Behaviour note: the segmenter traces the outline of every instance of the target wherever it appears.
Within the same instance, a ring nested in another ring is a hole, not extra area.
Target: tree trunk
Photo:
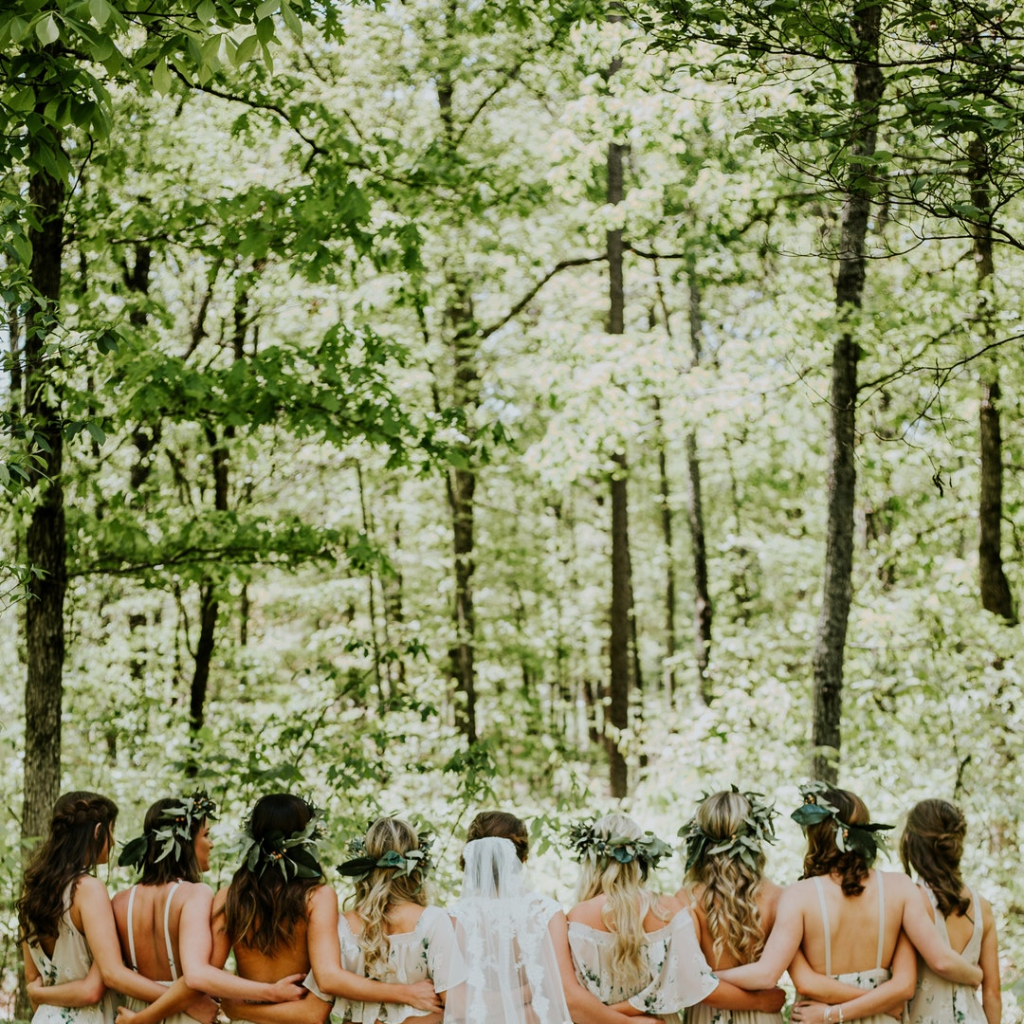
[[[24,801],[22,815],[22,835],[26,856],[37,838],[46,834],[53,805],[59,795],[61,775],[61,721],[65,643],[63,613],[67,581],[65,512],[62,476],[63,444],[59,384],[50,371],[59,357],[44,351],[57,320],[61,290],[64,216],[66,184],[39,170],[29,180],[29,200],[34,212],[28,233],[33,247],[29,276],[36,293],[27,308],[23,360],[24,416],[36,437],[31,454],[38,455],[41,465],[33,459],[27,467],[30,485],[38,488],[38,501],[33,507],[26,537],[26,555],[33,572],[28,581],[25,608],[25,647],[26,655]],[[39,166],[39,145],[33,136],[30,144],[34,150],[32,165]]]
[[[462,468],[449,469],[447,494],[452,517],[455,584],[454,623],[456,633],[455,642],[450,652],[453,673],[459,698],[456,707],[456,720],[459,730],[471,745],[477,741],[474,650],[475,626],[472,579],[475,568],[474,559],[474,499],[476,479],[474,471]]]
[[[613,457],[614,468],[611,478],[611,595],[609,652],[610,686],[609,727],[605,731],[609,762],[611,796],[617,798],[626,796],[628,789],[628,772],[622,749],[621,735],[629,726],[631,598],[628,520],[628,466],[625,452],[618,452]],[[606,241],[609,270],[609,303],[608,332],[614,335],[624,334],[623,236],[621,230],[607,231]],[[610,204],[620,204],[624,197],[623,159],[624,147],[611,142],[607,160],[607,197]]]
[[[655,396],[653,402],[658,443],[658,470],[661,528],[666,562],[663,597],[664,607],[665,636],[662,678],[670,703],[674,697],[676,681],[674,663],[676,651],[676,580],[673,535],[673,519],[670,501],[670,484],[668,474],[666,445],[664,436],[660,397]]]
[[[830,431],[826,546],[822,601],[812,661],[814,699],[812,777],[833,784],[837,781],[841,738],[841,719],[844,654],[852,592],[854,513],[856,482],[855,450],[859,347],[847,318],[862,305],[866,272],[865,246],[871,202],[870,192],[862,183],[873,174],[870,164],[860,163],[857,156],[871,157],[875,153],[879,107],[886,83],[875,62],[879,40],[881,7],[873,1],[854,6],[851,26],[861,47],[854,68],[854,106],[856,118],[850,141],[849,185],[842,214],[836,301],[840,333],[834,346],[830,395]]]
[[[685,440],[687,458],[688,494],[687,512],[694,568],[694,646],[700,695],[705,705],[710,705],[713,697],[707,675],[712,637],[712,623],[713,609],[709,589],[709,580],[701,490],[701,473],[695,430],[689,430]],[[688,275],[690,336],[693,366],[700,365],[703,353],[703,325],[700,288],[691,266]]]
[[[996,355],[983,360],[982,396],[979,419],[980,457],[979,534],[979,577],[981,601],[984,608],[1012,623],[1017,622],[1011,590],[1005,574],[1001,555],[1002,495],[1003,470],[1001,437],[999,368]],[[991,204],[987,184],[989,173],[987,148],[983,139],[975,135],[968,149],[971,202],[983,215],[980,223],[972,225],[973,244],[978,295],[977,318],[983,343],[991,344],[993,310],[989,290],[993,284],[994,264],[991,225]]]

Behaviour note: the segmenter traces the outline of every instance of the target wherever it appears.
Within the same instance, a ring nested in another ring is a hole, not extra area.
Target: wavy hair
[[[961,917],[969,912],[970,899],[963,895],[964,885],[960,867],[967,827],[966,820],[960,809],[953,804],[941,799],[927,799],[916,804],[909,813],[900,843],[900,858],[908,875],[912,868],[932,891],[940,911],[946,917],[955,914]]]
[[[642,924],[649,910],[661,917],[655,901],[644,887],[647,876],[647,864],[638,858],[624,864],[610,858],[602,870],[597,853],[589,852],[582,859],[577,895],[578,903],[603,895],[607,898],[601,912],[602,919],[615,936],[612,954],[612,969],[624,990],[641,991],[651,980],[651,972],[643,956],[645,932]],[[597,820],[593,827],[595,835],[608,839],[614,836],[640,839],[645,833],[632,818],[621,814],[611,814]]]
[[[808,845],[801,878],[808,878],[836,873],[841,876],[841,888],[845,896],[856,896],[862,893],[870,867],[863,855],[852,849],[840,851],[836,843],[836,823],[831,817],[806,828]],[[853,825],[864,825],[870,823],[870,814],[864,802],[856,795],[846,790],[830,788],[822,794],[827,801],[838,809],[838,820],[840,824]]]
[[[358,939],[364,954],[364,968],[366,977],[382,981],[386,973],[389,950],[389,941],[384,926],[391,908],[400,903],[410,903],[420,906],[427,906],[423,868],[418,864],[406,874],[392,868],[375,867],[363,878],[357,880],[350,903],[364,925]],[[372,823],[365,836],[366,856],[378,860],[391,850],[403,855],[409,851],[419,849],[417,829],[402,819],[383,817]]]
[[[718,963],[725,952],[741,964],[753,962],[760,957],[765,941],[757,898],[761,888],[766,860],[762,849],[755,856],[756,869],[752,869],[738,856],[732,856],[729,852],[713,853],[706,852],[689,870],[686,880],[692,884],[704,886],[700,901],[713,942],[713,960]],[[751,811],[750,803],[742,793],[723,791],[706,797],[696,811],[695,822],[711,841],[707,844],[709,848],[734,836]]]
[[[226,933],[231,944],[257,950],[265,956],[273,956],[278,949],[290,942],[297,926],[307,920],[309,894],[323,882],[323,878],[293,878],[287,881],[278,870],[268,870],[259,875],[244,864],[235,871],[228,890],[224,907]],[[261,798],[254,806],[250,819],[251,834],[258,841],[274,833],[280,833],[286,836],[303,831],[314,815],[314,807],[302,798],[288,794],[271,794]]]
[[[524,822],[513,813],[501,811],[485,811],[477,814],[467,830],[466,843],[483,838],[492,837],[509,839],[513,843],[519,860],[525,863],[529,850],[529,832]],[[460,862],[462,870],[466,870],[464,860]]]
[[[78,879],[97,865],[105,847],[109,850],[113,843],[113,829],[118,813],[117,805],[107,797],[87,791],[75,791],[60,796],[54,806],[47,838],[36,851],[24,873],[22,892],[17,904],[18,919],[22,942],[37,943],[42,939],[57,939],[60,921],[65,909],[65,890],[71,886],[68,902],[73,900]]]
[[[138,884],[147,885],[160,885],[180,879],[195,883],[201,880],[202,874],[195,851],[195,840],[207,819],[193,820],[189,833],[189,842],[180,844],[158,860],[163,852],[157,842],[150,839],[142,865],[142,874]],[[162,815],[167,808],[181,807],[182,797],[158,799],[148,810],[144,820],[144,834],[150,835],[162,825]]]

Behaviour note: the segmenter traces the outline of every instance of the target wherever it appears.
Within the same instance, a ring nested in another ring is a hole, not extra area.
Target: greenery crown
[[[765,803],[762,793],[742,792],[733,784],[731,791],[745,797],[751,810],[729,837],[711,836],[701,828],[696,816],[679,829],[678,836],[685,839],[687,854],[685,867],[686,873],[710,856],[723,854],[731,858],[738,858],[753,871],[757,871],[757,858],[761,855],[763,842],[774,843],[776,836],[773,819],[779,815],[772,804]],[[701,796],[701,803],[710,796],[706,793]]]
[[[662,857],[672,853],[672,847],[649,831],[639,838],[623,836],[598,834],[595,830],[596,820],[576,822],[569,827],[567,835],[569,846],[577,860],[581,861],[588,856],[593,857],[599,862],[602,870],[612,861],[624,864],[636,861],[646,868],[655,868]]]
[[[424,879],[432,868],[431,853],[433,834],[427,831],[421,831],[417,833],[418,848],[409,850],[403,854],[395,850],[389,850],[376,859],[368,855],[365,840],[361,837],[350,840],[347,845],[348,852],[353,855],[350,859],[337,866],[340,873],[357,881],[361,881],[369,876],[372,871],[379,868],[396,871],[396,876],[411,876],[416,872]]]
[[[125,844],[118,857],[118,865],[140,869],[145,862],[149,851],[152,847],[159,845],[159,853],[156,857],[154,863],[162,861],[173,853],[176,859],[180,859],[185,848],[194,841],[193,829],[204,820],[216,821],[217,805],[205,791],[198,790],[189,796],[182,796],[178,804],[168,807],[161,811],[155,827],[148,829],[141,835]]]
[[[831,818],[835,828],[835,843],[840,852],[853,852],[862,857],[870,867],[880,850],[885,851],[885,837],[879,833],[895,828],[891,825],[876,823],[852,825],[839,819],[840,811],[827,800],[828,787],[822,782],[814,781],[800,785],[799,790],[805,802],[790,815],[803,829]]]
[[[261,877],[268,867],[276,866],[286,882],[295,879],[315,879],[323,876],[323,869],[319,860],[318,841],[326,837],[326,828],[322,811],[311,802],[307,801],[311,817],[303,829],[286,834],[277,829],[258,839],[252,833],[251,811],[243,820],[242,830],[230,850],[248,870]]]

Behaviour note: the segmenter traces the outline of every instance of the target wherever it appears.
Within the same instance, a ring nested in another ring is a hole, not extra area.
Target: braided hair
[[[57,940],[60,920],[65,910],[65,890],[71,886],[68,902],[73,900],[78,879],[96,866],[105,851],[109,851],[113,841],[113,829],[118,813],[117,805],[107,797],[87,791],[76,791],[61,795],[54,806],[47,838],[36,851],[24,873],[22,892],[17,904],[21,940],[31,944],[44,939]]]

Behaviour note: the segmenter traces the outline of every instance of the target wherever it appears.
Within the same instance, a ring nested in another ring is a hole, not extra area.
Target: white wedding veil
[[[562,986],[554,947],[548,928],[552,915],[559,911],[554,902],[527,890],[525,873],[512,842],[506,838],[488,837],[469,842],[464,851],[465,873],[461,898],[449,909],[468,970],[466,984],[448,992],[444,1024],[571,1024]]]

